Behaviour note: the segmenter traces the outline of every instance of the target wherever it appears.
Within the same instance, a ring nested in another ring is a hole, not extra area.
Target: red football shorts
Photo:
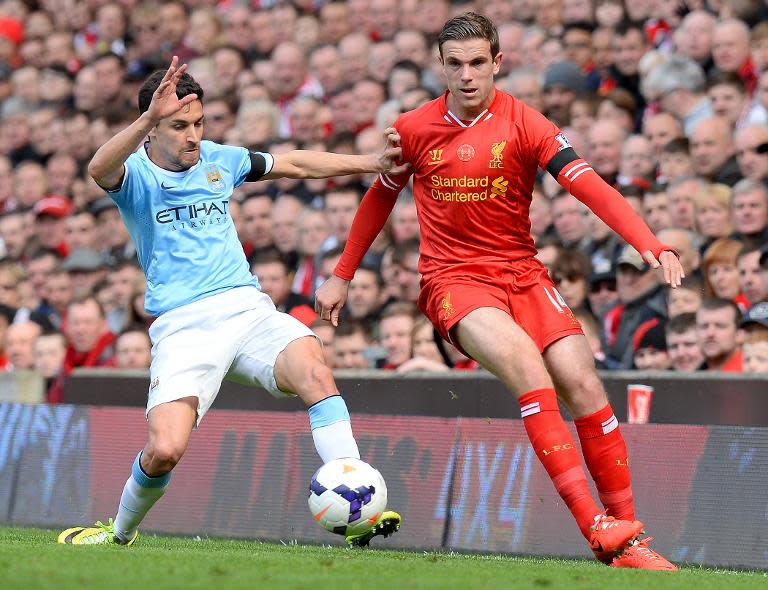
[[[423,278],[419,306],[444,338],[458,347],[458,343],[451,335],[451,329],[470,312],[481,307],[493,307],[505,311],[533,339],[541,353],[552,343],[568,335],[583,334],[580,324],[557,291],[544,266],[536,258],[529,258],[504,265],[488,266],[467,265],[470,269],[461,265],[449,271],[433,273]]]

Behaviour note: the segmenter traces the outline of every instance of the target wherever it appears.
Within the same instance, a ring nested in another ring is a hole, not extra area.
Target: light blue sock
[[[312,435],[316,449],[323,463],[340,458],[360,458],[359,451],[352,432],[349,414],[345,403],[341,395],[337,394],[328,397],[312,405],[308,410]]]
[[[140,466],[142,451],[137,456],[132,466],[132,472],[125,485],[121,497],[118,512],[114,522],[116,536],[121,540],[126,542],[132,538],[136,530],[148,511],[163,494],[171,478],[171,472],[161,476],[153,477],[147,475]]]

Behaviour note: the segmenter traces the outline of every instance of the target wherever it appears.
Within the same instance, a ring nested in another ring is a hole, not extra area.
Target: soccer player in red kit
[[[403,158],[412,170],[399,176],[381,174],[362,200],[342,256],[332,276],[316,292],[316,309],[336,326],[354,272],[385,221],[411,172],[421,231],[420,270],[422,277],[419,305],[445,339],[451,341],[504,382],[517,395],[525,428],[535,451],[598,559],[615,567],[675,570],[675,566],[648,547],[648,539],[638,540],[644,526],[635,517],[626,446],[594,366],[593,357],[581,328],[535,255],[528,214],[537,168],[546,168],[560,184],[588,206],[641,254],[652,268],[663,268],[664,278],[673,287],[679,286],[683,271],[674,252],[660,243],[635,211],[578,156],[558,128],[538,112],[493,85],[501,60],[497,30],[487,18],[471,12],[449,19],[439,37],[440,57],[449,90],[441,97],[399,117],[394,126],[400,131]],[[601,510],[591,496],[577,447],[559,412],[556,389],[575,422],[585,461],[606,511]]]

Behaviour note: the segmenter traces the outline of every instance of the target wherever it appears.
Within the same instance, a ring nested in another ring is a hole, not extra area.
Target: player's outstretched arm
[[[266,179],[283,178],[323,178],[353,174],[380,172],[396,175],[408,170],[408,164],[397,164],[403,154],[400,145],[400,136],[394,128],[390,128],[385,131],[387,142],[382,151],[376,154],[353,155],[297,150],[282,154],[274,155],[274,164],[271,171],[262,178]]]
[[[334,274],[317,289],[315,297],[315,310],[323,320],[331,322],[333,326],[338,326],[340,313],[347,299],[349,285],[350,281],[339,277]]]
[[[547,165],[547,169],[565,189],[586,205],[614,231],[635,248],[652,268],[663,268],[665,282],[674,288],[679,286],[684,275],[681,264],[672,249],[660,243],[645,222],[615,188],[607,184],[592,168],[587,162],[577,156],[573,148],[569,147],[557,153]]]
[[[170,116],[197,99],[197,94],[191,94],[179,99],[176,95],[177,85],[188,64],[178,65],[178,59],[175,55],[169,67],[153,95],[149,108],[139,118],[100,147],[95,153],[88,166],[89,175],[103,188],[112,189],[119,185],[125,172],[124,163],[138,147],[152,128],[163,118]]]

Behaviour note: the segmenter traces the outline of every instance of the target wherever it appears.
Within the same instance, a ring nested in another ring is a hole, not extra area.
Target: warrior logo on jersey
[[[503,168],[503,152],[506,146],[506,141],[502,141],[500,142],[492,144],[491,149],[492,157],[489,163],[489,168]]]
[[[566,137],[563,133],[559,133],[555,138],[555,140],[562,146],[557,150],[560,151],[572,147],[570,143]]]
[[[443,153],[443,149],[434,149],[429,150],[429,154],[431,161],[427,165],[436,165],[442,162]]]
[[[472,159],[475,155],[475,150],[473,146],[469,144],[462,144],[457,150],[457,155],[460,160],[466,162]]]
[[[209,185],[213,190],[218,191],[223,191],[225,187],[221,174],[216,164],[210,164],[205,167],[206,177]]]

